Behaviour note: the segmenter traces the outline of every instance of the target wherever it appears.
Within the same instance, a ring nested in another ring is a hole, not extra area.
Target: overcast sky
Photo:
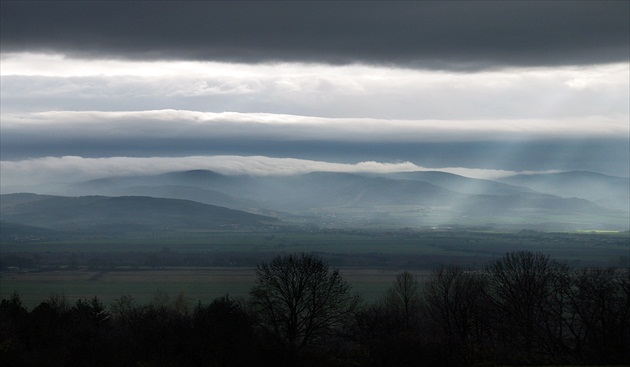
[[[424,2],[15,2],[2,1],[1,6],[1,186],[186,169],[203,168],[228,173],[274,174],[320,170],[347,171],[376,171],[440,169],[476,177],[493,177],[524,171],[588,170],[619,176],[629,176],[630,3],[626,1]]]

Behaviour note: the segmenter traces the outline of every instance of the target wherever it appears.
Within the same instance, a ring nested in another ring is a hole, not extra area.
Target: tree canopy
[[[358,297],[351,294],[351,287],[342,277],[337,269],[331,270],[324,261],[310,254],[291,254],[277,256],[268,263],[264,262],[257,267],[257,281],[251,292],[253,308],[256,312],[260,327],[277,341],[293,350],[299,351],[333,337],[342,330],[342,326],[349,321],[359,302]]]

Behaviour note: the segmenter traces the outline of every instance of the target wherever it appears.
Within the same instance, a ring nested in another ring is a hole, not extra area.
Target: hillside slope
[[[626,213],[630,212],[630,179],[622,177],[610,176],[592,172],[576,171],[566,172],[543,174],[518,175],[501,179],[502,182],[514,185],[524,186],[541,193],[559,196],[565,198],[575,197],[585,199],[597,203],[601,206],[622,211]]]
[[[581,172],[547,175],[521,175],[499,181],[476,179],[439,171],[403,172],[382,174],[322,172],[293,175],[250,176],[246,175],[223,175],[212,171],[194,170],[146,176],[124,177],[112,177],[68,185],[61,195],[104,195],[108,196],[135,195],[148,195],[162,198],[183,199],[281,218],[285,221],[323,226],[342,226],[385,225],[389,227],[457,225],[506,226],[514,228],[561,229],[616,229],[625,230],[629,228],[628,179]],[[147,215],[156,222],[170,223],[166,216]]]
[[[56,196],[36,196],[21,194],[2,195],[2,202],[14,204],[3,204],[1,215],[2,221],[58,230],[94,231],[113,230],[117,227],[121,228],[141,230],[200,230],[214,228],[262,226],[277,222],[276,218],[258,215],[236,210],[184,200],[134,196],[113,197],[99,196],[66,197]]]

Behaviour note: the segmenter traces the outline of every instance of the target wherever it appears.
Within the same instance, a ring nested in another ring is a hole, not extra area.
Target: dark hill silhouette
[[[13,240],[18,240],[23,238],[44,237],[48,237],[57,234],[57,232],[53,230],[46,228],[15,223],[9,222],[2,220],[0,223],[0,238],[4,239]]]
[[[49,198],[54,198],[54,196],[48,195],[43,195],[31,193],[16,193],[18,194],[1,195],[0,205],[0,209],[4,210],[16,205],[26,204],[32,202],[38,201]]]
[[[209,205],[186,200],[157,198],[141,196],[108,197],[104,196],[65,197],[57,196],[42,196],[40,200],[34,200],[10,206],[2,210],[2,219],[10,222],[53,229],[70,230],[98,230],[102,228],[112,229],[118,226],[134,227],[138,229],[155,230],[190,230],[242,226],[260,226],[279,221],[277,219],[222,207]],[[13,200],[12,195],[2,195],[2,200]]]
[[[189,200],[201,203],[241,210],[247,210],[251,208],[259,208],[263,206],[259,203],[251,200],[238,199],[215,190],[208,190],[193,186],[175,185],[167,185],[159,186],[144,185],[140,186],[116,187],[101,190],[100,194],[110,196],[149,196],[159,198],[165,198]]]

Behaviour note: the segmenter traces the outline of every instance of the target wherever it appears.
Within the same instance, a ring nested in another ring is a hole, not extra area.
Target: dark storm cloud
[[[188,59],[248,62],[286,61],[340,63],[358,62],[434,68],[471,69],[502,66],[555,65],[601,63],[625,61],[629,59],[629,1],[555,2],[223,2],[9,2],[2,1],[1,38],[3,52],[36,51],[54,51],[82,57],[107,57],[139,59]]]

